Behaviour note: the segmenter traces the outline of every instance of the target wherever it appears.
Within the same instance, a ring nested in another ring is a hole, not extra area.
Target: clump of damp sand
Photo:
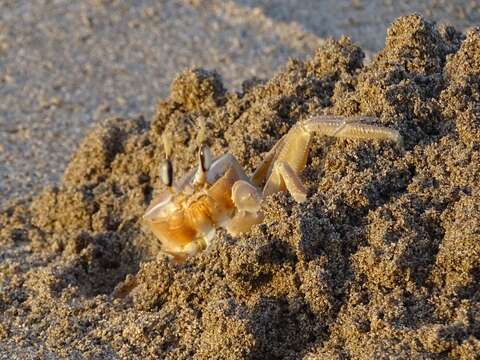
[[[173,83],[170,97],[160,102],[153,120],[112,118],[90,132],[76,152],[57,187],[45,189],[33,199],[9,205],[0,215],[0,242],[2,257],[0,268],[0,344],[4,353],[35,357],[209,359],[271,359],[474,358],[480,350],[480,29],[463,34],[413,15],[396,20],[388,31],[385,48],[365,65],[363,51],[347,39],[327,41],[307,62],[292,61],[271,80],[250,79],[239,93],[226,91],[217,73],[199,69],[182,72]],[[344,141],[316,136],[302,179],[309,190],[308,202],[297,205],[288,194],[278,194],[265,201],[266,220],[247,234],[235,239],[219,230],[210,249],[183,264],[174,264],[158,253],[159,244],[151,234],[143,230],[139,219],[154,195],[163,190],[157,168],[164,156],[161,135],[166,131],[173,134],[175,175],[179,177],[196,163],[198,124],[201,119],[206,122],[208,143],[216,155],[230,151],[249,172],[293,124],[314,114],[369,115],[378,117],[378,124],[400,130],[405,140],[404,149],[387,142]]]

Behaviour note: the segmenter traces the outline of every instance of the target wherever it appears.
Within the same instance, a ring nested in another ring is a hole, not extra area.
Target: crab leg
[[[267,196],[282,190],[287,190],[297,202],[301,203],[306,200],[307,192],[295,170],[285,161],[275,161],[272,172],[263,191],[263,195]]]
[[[257,168],[252,176],[252,183],[258,187],[264,184],[265,181],[272,169],[272,165],[278,150],[282,146],[285,139],[286,135],[279,139],[275,144],[271,150],[265,155],[263,160]]]
[[[319,116],[304,121],[299,124],[301,126],[308,132],[314,132],[320,135],[324,135],[342,138],[369,140],[389,140],[401,144],[402,139],[398,131],[385,127],[362,123],[364,120],[375,120],[375,118],[362,116],[347,118],[339,116]]]
[[[232,199],[234,203],[236,208],[240,211],[244,211],[253,212],[259,211],[261,202],[261,196],[259,192],[256,187],[247,181],[243,180],[238,180],[233,184],[232,189]]]
[[[297,202],[302,202],[306,200],[306,191],[299,177],[300,172],[305,168],[313,133],[340,138],[361,139],[389,140],[402,144],[402,139],[398,131],[384,127],[360,123],[369,118],[365,117],[346,118],[337,116],[319,116],[298,123],[282,138],[266,157],[253,176],[255,182],[260,183],[266,179],[263,195],[267,196],[279,191],[289,191]]]
[[[254,225],[260,223],[263,219],[263,214],[260,208],[262,198],[261,195],[256,187],[247,181],[239,180],[232,186],[232,199],[237,209],[237,212],[225,227],[229,234],[236,237],[239,234],[247,231]]]
[[[250,230],[252,226],[258,224],[262,222],[264,217],[263,213],[260,211],[253,213],[244,211],[242,212],[238,212],[229,222],[225,227],[228,233],[232,236],[237,236],[242,233],[244,233]]]
[[[262,197],[257,188],[246,180],[237,180],[232,187],[232,200],[237,208],[237,212],[230,221],[226,224],[225,228],[230,235],[234,236],[247,231],[255,224],[260,223],[263,219],[263,214],[260,208]]]
[[[248,178],[240,165],[234,156],[230,154],[225,154],[212,163],[207,176],[207,181],[211,184],[216,183],[209,190],[210,196],[220,199],[232,202],[234,206],[237,210],[232,218],[225,219],[220,221],[219,225],[225,228],[230,235],[235,236],[250,229],[252,225],[260,223],[263,219],[263,215],[260,209],[261,195],[257,187],[250,183]],[[221,189],[219,194],[217,188],[223,181],[232,184]],[[225,200],[223,196],[229,196],[229,200]],[[227,195],[226,188],[229,190]]]
[[[225,154],[215,160],[212,164],[208,173],[207,178],[207,182],[211,184],[224,174],[229,168],[236,174],[237,178],[243,180],[248,181],[248,177],[245,173],[238,161],[233,155],[229,154]]]
[[[253,175],[253,180],[259,184],[267,180],[262,195],[267,196],[280,191],[288,190],[294,197],[296,201],[301,202],[306,199],[306,192],[298,176],[305,166],[312,136],[312,131],[306,131],[301,125],[295,125],[275,146],[268,154],[264,161]]]

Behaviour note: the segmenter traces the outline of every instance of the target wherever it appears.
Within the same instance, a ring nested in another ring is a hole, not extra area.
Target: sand
[[[414,15],[397,19],[389,28],[384,48],[366,64],[362,49],[347,39],[328,40],[306,61],[293,60],[270,79],[245,81],[240,92],[227,91],[218,73],[196,68],[177,75],[168,97],[160,101],[150,122],[141,116],[107,119],[87,135],[69,163],[59,184],[46,187],[32,198],[8,203],[0,214],[0,242],[2,258],[0,270],[0,347],[4,358],[38,358],[295,359],[448,358],[473,359],[480,351],[479,271],[480,267],[480,122],[480,31],[474,29],[463,34],[450,27],[438,26]],[[387,142],[346,141],[316,137],[302,178],[308,189],[308,202],[299,205],[285,192],[268,198],[264,203],[265,221],[243,236],[233,238],[219,230],[210,249],[183,264],[175,264],[158,254],[158,243],[138,220],[154,195],[163,190],[158,177],[158,162],[164,157],[161,136],[165,130],[173,133],[175,173],[178,177],[196,163],[198,118],[206,119],[208,142],[215,154],[231,152],[249,172],[295,122],[316,114],[376,115],[378,124],[398,129],[406,140],[403,148]]]
[[[460,31],[480,23],[480,6],[477,0],[436,0],[414,1],[358,0],[170,0],[166,1],[146,0],[87,0],[79,2],[67,0],[2,0],[0,11],[0,206],[9,200],[37,193],[45,186],[57,183],[70,159],[89,128],[109,116],[119,115],[126,117],[142,114],[150,120],[158,97],[168,97],[170,83],[176,74],[190,67],[203,67],[217,70],[230,90],[238,89],[242,82],[252,77],[267,79],[291,58],[306,59],[323,43],[325,37],[347,35],[362,48],[367,57],[383,48],[387,27],[397,17],[417,12],[439,22],[453,25]]]
[[[96,0],[76,1],[64,0],[1,0],[0,13],[0,206],[10,199],[37,193],[44,186],[58,182],[66,166],[88,129],[108,117],[120,114],[125,117],[141,114],[150,120],[158,98],[168,96],[170,84],[177,73],[194,65],[219,70],[229,88],[237,88],[244,80],[254,77],[268,78],[291,57],[304,58],[322,43],[322,39],[301,30],[298,26],[271,21],[261,13],[219,0],[200,1],[180,0],[157,1],[153,0],[122,1]]]

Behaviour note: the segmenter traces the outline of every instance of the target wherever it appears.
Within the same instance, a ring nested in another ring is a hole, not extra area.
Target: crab
[[[170,159],[171,145],[165,140],[166,159],[160,164],[160,177],[167,189],[152,200],[143,217],[144,222],[161,243],[161,252],[180,262],[205,250],[211,243],[218,228],[223,228],[233,237],[250,230],[253,225],[261,223],[263,219],[261,204],[266,197],[280,191],[288,191],[296,202],[301,203],[307,200],[307,191],[299,176],[306,165],[313,134],[342,138],[366,140],[388,140],[401,145],[402,139],[397,130],[365,123],[365,120],[376,120],[367,117],[316,116],[296,123],[270,150],[251,177],[247,175],[235,157],[228,153],[213,159],[210,149],[206,145],[200,146],[198,167],[191,169],[179,182],[174,182],[172,163]]]

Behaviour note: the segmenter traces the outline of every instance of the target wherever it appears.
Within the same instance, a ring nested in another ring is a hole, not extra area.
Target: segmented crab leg
[[[234,156],[228,154],[221,157],[213,163],[209,173],[209,182],[214,181],[219,176],[227,171],[232,172],[233,179],[236,179],[231,188],[231,198],[237,211],[233,217],[223,225],[230,235],[235,236],[250,229],[252,225],[262,222],[263,215],[260,209],[261,195],[256,187],[249,182],[248,178]]]
[[[389,140],[401,144],[402,140],[401,136],[398,131],[390,128],[374,125],[364,123],[364,121],[375,120],[377,119],[373,117],[358,116],[349,118],[338,116],[319,116],[301,122],[297,125],[304,127],[305,131],[310,132],[314,132],[320,135],[333,136],[333,137],[354,139],[373,140]]]
[[[245,212],[238,212],[228,223],[225,227],[228,233],[232,236],[237,236],[242,233],[249,231],[253,225],[258,224],[262,222],[264,218],[263,211],[253,212],[249,212],[243,211]]]
[[[247,181],[242,180],[238,180],[233,184],[232,189],[232,199],[234,203],[236,208],[240,211],[254,212],[259,211],[261,202],[261,196],[258,190],[255,186],[251,184]]]
[[[292,196],[296,201],[300,203],[305,201],[306,199],[307,192],[300,179],[297,172],[285,161],[276,161],[273,167],[272,172],[265,186],[263,193],[264,196],[272,194],[281,190],[287,190]]]
[[[227,169],[231,168],[239,179],[243,180],[248,181],[248,177],[241,166],[238,161],[233,155],[229,154],[225,154],[215,160],[212,164],[208,173],[207,178],[207,183],[212,183],[225,173]]]
[[[262,200],[261,195],[256,187],[247,181],[239,180],[232,186],[232,199],[237,209],[237,212],[225,227],[230,235],[234,236],[247,231],[255,224],[260,223],[263,219],[263,214],[260,210],[261,200]]]
[[[258,187],[261,187],[264,183],[270,172],[271,171],[273,162],[277,153],[278,149],[282,146],[286,136],[285,134],[281,139],[277,141],[270,151],[265,155],[262,161],[255,171],[252,177],[252,183]]]
[[[253,176],[254,182],[259,183],[266,179],[266,183],[263,192],[264,197],[280,191],[288,190],[297,202],[303,202],[306,198],[306,191],[298,175],[305,168],[313,133],[340,138],[372,140],[389,140],[401,144],[402,139],[398,131],[384,127],[361,123],[372,118],[362,117],[347,118],[336,116],[319,116],[298,123],[285,135],[266,157]]]

